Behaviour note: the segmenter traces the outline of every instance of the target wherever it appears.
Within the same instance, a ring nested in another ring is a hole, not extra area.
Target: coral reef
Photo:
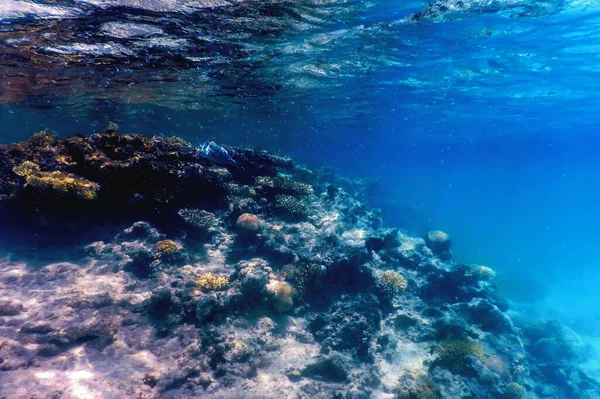
[[[244,213],[237,218],[236,225],[237,229],[242,233],[248,235],[254,234],[259,231],[260,226],[260,222],[257,216],[250,213]]]
[[[442,344],[437,348],[438,356],[437,363],[442,366],[457,374],[467,374],[473,370],[472,361],[475,359],[484,360],[485,358],[483,348],[475,342],[464,340],[454,340]]]
[[[290,195],[279,194],[274,197],[274,210],[277,215],[284,217],[290,220],[300,220],[307,216],[308,208],[308,204],[303,200]]]
[[[476,265],[478,266],[473,266],[465,272],[465,277],[472,278],[478,281],[487,281],[493,279],[496,275],[494,270],[488,267],[480,265]]]
[[[520,399],[525,397],[527,392],[525,388],[519,384],[514,382],[513,382],[506,385],[502,398],[505,399]]]
[[[17,175],[25,179],[25,183],[24,187],[30,188],[34,190],[43,190],[52,191],[58,193],[76,195],[87,200],[92,200],[96,198],[96,194],[99,188],[99,185],[88,180],[58,171],[48,172],[42,172],[39,165],[29,161],[26,161],[21,164],[13,168],[13,172]]]
[[[379,284],[381,289],[387,297],[392,298],[402,292],[406,290],[408,284],[406,280],[400,273],[390,270],[385,270],[379,277]]]
[[[186,223],[189,231],[189,227],[193,227],[196,232],[201,234],[205,233],[209,233],[214,226],[218,224],[218,220],[216,216],[212,213],[205,210],[200,209],[186,208],[182,208],[177,213],[180,218]]]
[[[430,250],[436,255],[443,259],[449,259],[453,256],[450,251],[451,245],[451,241],[449,235],[446,233],[438,230],[434,230],[427,233],[424,237],[425,243]]]
[[[299,182],[288,176],[278,176],[274,177],[260,177],[256,179],[256,184],[257,190],[266,196],[284,195],[299,196],[311,195],[313,192],[313,188],[308,184]]]
[[[589,353],[576,334],[568,328],[555,321],[548,321],[530,325],[522,326],[523,338],[525,347],[532,358],[530,373],[535,380],[542,383],[534,386],[534,392],[541,396],[555,394],[559,392],[570,397],[586,397],[590,388],[597,386],[598,382],[587,375],[576,365],[585,360]]]
[[[162,240],[157,242],[154,249],[156,253],[162,256],[174,254],[176,252],[180,249],[180,246],[175,243],[174,241],[170,240],[166,239],[168,240]]]
[[[276,283],[274,288],[272,289],[274,293],[275,303],[274,307],[280,312],[284,312],[288,311],[292,308],[294,303],[292,297],[293,287],[289,283],[281,282],[280,283]]]
[[[415,379],[410,376],[405,376],[402,380],[403,388],[400,389],[397,395],[397,399],[440,399],[441,397],[440,390],[432,379],[423,375],[417,375]]]
[[[205,291],[212,291],[221,290],[228,286],[228,279],[223,276],[218,276],[212,273],[207,273],[200,276],[196,281],[196,285],[200,290]]]
[[[450,240],[446,233],[432,232],[422,239],[382,226],[380,213],[363,205],[353,194],[359,184],[325,170],[315,171],[294,164],[289,158],[250,148],[228,148],[237,164],[228,168],[197,156],[197,148],[179,139],[118,134],[118,126],[110,125],[106,133],[58,140],[52,132],[40,132],[26,142],[0,147],[0,212],[8,231],[35,231],[41,241],[63,236],[67,244],[60,262],[27,262],[32,253],[7,244],[0,262],[0,397],[82,397],[164,399],[256,397],[266,398],[423,399],[488,398],[576,399],[600,394],[600,385],[577,367],[584,354],[573,335],[563,326],[553,322],[516,327],[506,313],[508,305],[496,292],[491,268],[450,261]],[[94,196],[85,196],[74,186],[33,187],[35,179],[46,174],[63,176],[94,188]]]
[[[194,147],[177,138],[149,137],[118,134],[116,126],[111,125],[106,133],[86,137],[74,136],[61,141],[43,132],[35,135],[28,141],[0,147],[0,193],[6,199],[1,206],[7,214],[18,220],[35,218],[47,221],[50,226],[54,220],[66,226],[77,226],[91,221],[132,220],[142,215],[161,225],[167,225],[179,210],[204,203],[214,204],[224,200],[228,194],[228,182],[231,178],[227,171],[198,157]],[[75,194],[67,198],[63,198],[69,194]]]

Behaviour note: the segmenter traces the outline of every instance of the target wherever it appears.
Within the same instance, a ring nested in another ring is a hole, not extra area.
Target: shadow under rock
[[[90,226],[86,229],[80,229],[76,232],[57,231],[53,229],[40,229],[15,223],[0,225],[0,252],[8,255],[14,260],[21,260],[33,267],[44,267],[50,262],[79,262],[88,255],[85,249],[87,245],[100,240],[109,240],[127,226],[111,224]]]

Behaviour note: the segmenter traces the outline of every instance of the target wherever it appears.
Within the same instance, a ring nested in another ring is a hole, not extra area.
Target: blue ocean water
[[[69,15],[44,27],[45,43],[24,28],[41,13],[0,7],[3,61],[0,114],[0,143],[20,140],[46,127],[65,135],[102,131],[109,121],[119,123],[121,131],[180,136],[197,144],[209,138],[226,145],[253,145],[281,152],[310,165],[335,167],[338,173],[373,180],[374,194],[369,200],[384,211],[385,223],[421,235],[432,228],[447,231],[453,239],[455,260],[485,264],[497,271],[502,292],[515,303],[515,309],[536,317],[554,317],[582,334],[598,336],[600,321],[598,306],[600,221],[599,90],[600,7],[593,1],[442,1],[432,5],[419,1],[308,1],[285,4],[282,12],[259,10],[257,18],[264,29],[240,21],[210,34],[210,20],[187,26],[192,11],[149,6],[98,11],[67,11],[83,6],[78,2],[62,2]],[[129,21],[123,10],[148,25],[159,26],[171,42],[148,44],[142,52],[140,43],[153,35],[115,34],[106,23]],[[27,42],[27,60],[40,59],[42,66],[24,65],[13,54]],[[195,54],[191,37],[208,36],[205,54]],[[76,31],[64,44],[54,33],[61,24]],[[95,42],[107,44],[100,55]]]

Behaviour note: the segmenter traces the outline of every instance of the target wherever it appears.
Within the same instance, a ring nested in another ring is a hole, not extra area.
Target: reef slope
[[[449,237],[442,232],[431,232],[421,239],[383,226],[379,213],[363,205],[353,194],[357,185],[326,170],[309,170],[286,157],[249,148],[226,148],[236,163],[227,167],[209,162],[197,148],[179,139],[119,134],[115,125],[105,133],[59,140],[50,132],[37,133],[28,141],[0,147],[0,206],[4,244],[0,275],[0,397],[13,398],[449,398],[593,398],[600,393],[599,385],[576,366],[580,355],[568,332],[556,322],[516,327],[506,314],[508,303],[496,295],[491,268],[452,262]],[[64,257],[58,262],[42,261],[53,251]]]

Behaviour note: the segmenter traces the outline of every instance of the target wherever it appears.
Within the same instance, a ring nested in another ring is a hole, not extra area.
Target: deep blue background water
[[[418,1],[403,3],[385,1],[342,3],[352,12],[336,14],[335,5],[321,22],[271,39],[256,39],[257,52],[248,58],[261,60],[260,67],[250,68],[250,84],[237,76],[238,95],[223,95],[217,90],[207,93],[188,83],[205,78],[200,68],[182,71],[185,83],[152,86],[153,101],[145,101],[140,93],[150,85],[135,85],[125,96],[121,87],[106,85],[94,92],[74,92],[73,96],[37,94],[24,101],[0,104],[0,142],[19,140],[45,127],[64,135],[102,131],[110,120],[119,123],[122,131],[149,134],[178,135],[197,143],[209,138],[230,145],[254,145],[289,154],[302,163],[334,166],[343,174],[377,180],[378,190],[371,203],[383,208],[386,224],[403,228],[420,235],[433,228],[447,231],[453,237],[456,260],[484,264],[497,270],[503,292],[534,315],[557,318],[584,333],[598,335],[600,312],[597,308],[600,279],[600,198],[599,115],[600,15],[592,4],[555,2],[557,13],[520,15],[517,8],[456,14],[433,21],[407,22],[405,18],[425,5]],[[85,70],[91,81],[100,77],[111,82],[105,71]]]

